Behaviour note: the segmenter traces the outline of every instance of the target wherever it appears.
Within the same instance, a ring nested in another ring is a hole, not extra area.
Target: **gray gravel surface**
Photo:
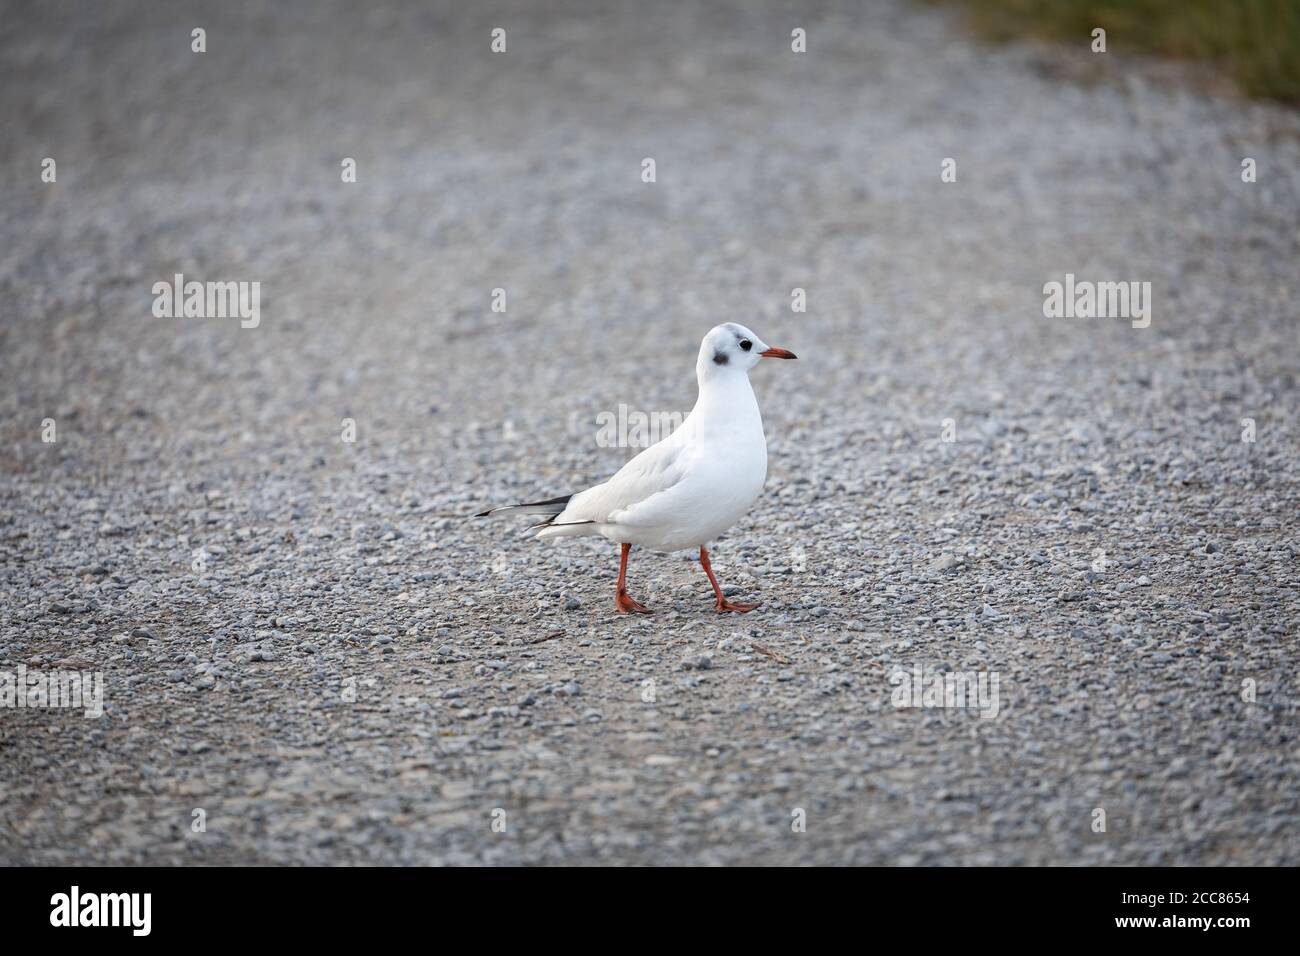
[[[97,721],[66,710],[0,710],[0,863],[525,863],[1300,864],[1297,783],[1297,263],[1300,259],[1300,116],[1196,90],[1115,54],[979,46],[933,8],[896,3],[654,5],[158,4],[24,4],[0,41],[0,668],[102,670],[107,712]],[[608,475],[632,452],[596,442],[601,411],[689,409],[698,339],[724,320],[740,321],[801,357],[753,374],[769,437],[769,487],[750,516],[715,544],[714,568],[754,614],[721,618],[692,556],[633,553],[632,593],[658,611],[649,619],[612,614],[616,550],[602,541],[529,542],[512,521],[465,520],[483,506],[574,491]],[[153,317],[151,284],[174,275],[262,282],[261,323]],[[1153,283],[1153,322],[1043,317],[1043,284],[1065,275]],[[893,707],[890,674],[913,665],[1000,675],[1001,712]],[[794,26],[809,30],[809,53],[789,51]],[[507,53],[488,51],[494,26],[507,28]],[[940,183],[942,158],[957,159],[958,182]],[[192,27],[207,29],[207,53],[190,52]],[[357,159],[358,183],[341,183],[342,158]],[[40,182],[44,156],[57,159],[57,183]],[[790,311],[792,288],[807,289],[807,313]],[[1240,181],[1245,156],[1257,159],[1258,182]],[[641,182],[642,158],[656,159],[657,183]]]

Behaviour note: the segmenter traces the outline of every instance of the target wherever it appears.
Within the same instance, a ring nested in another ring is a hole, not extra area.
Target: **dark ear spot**
[[[727,355],[721,351],[716,351],[712,361],[718,365],[723,365],[727,364],[729,360]]]

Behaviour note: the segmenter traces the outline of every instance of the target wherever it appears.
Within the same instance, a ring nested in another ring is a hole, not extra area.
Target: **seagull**
[[[717,612],[748,612],[759,605],[728,602],[711,567],[706,545],[745,515],[761,493],[767,473],[767,449],[760,413],[747,373],[763,358],[796,359],[796,354],[783,348],[769,347],[750,330],[733,322],[713,327],[703,339],[696,363],[698,398],[689,416],[670,435],[640,452],[607,481],[580,492],[547,500],[488,509],[475,517],[503,514],[543,515],[545,519],[529,528],[540,539],[598,534],[622,547],[614,605],[619,613],[652,613],[627,593],[626,578],[629,553],[634,544],[664,553],[698,548],[700,563],[715,592]]]

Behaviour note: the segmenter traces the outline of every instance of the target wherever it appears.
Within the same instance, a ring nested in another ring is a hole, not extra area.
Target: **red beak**
[[[759,353],[762,357],[786,359],[796,359],[797,357],[794,353],[786,349],[773,347]]]

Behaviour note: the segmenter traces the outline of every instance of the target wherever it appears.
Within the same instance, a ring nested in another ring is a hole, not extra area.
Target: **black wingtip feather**
[[[557,515],[563,512],[568,502],[574,495],[570,494],[542,501],[525,503],[489,509],[474,515],[474,517],[486,517],[498,512],[522,511],[524,513],[547,513],[553,515]],[[523,509],[533,509],[530,511],[523,511]]]

